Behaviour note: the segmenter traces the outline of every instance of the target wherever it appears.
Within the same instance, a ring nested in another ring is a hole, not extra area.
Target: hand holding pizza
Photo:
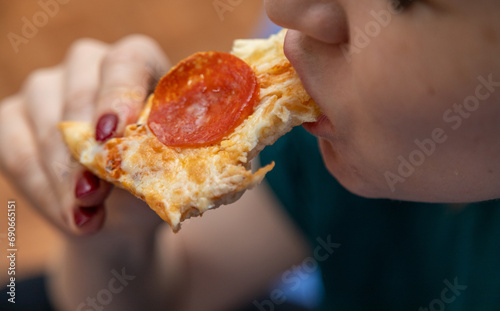
[[[43,215],[64,231],[79,234],[90,234],[98,231],[103,226],[105,215],[104,202],[110,193],[111,185],[99,179],[72,159],[60,136],[57,125],[62,120],[93,121],[96,126],[96,140],[101,142],[113,137],[121,136],[126,125],[136,120],[146,98],[160,76],[169,68],[169,63],[157,44],[147,37],[134,35],[127,37],[113,45],[86,39],[77,41],[71,48],[64,62],[56,67],[38,70],[30,75],[20,93],[5,99],[0,106],[0,144],[9,147],[0,149],[0,169]],[[136,226],[143,218],[149,228],[152,222],[159,223],[159,219],[147,208],[136,208],[142,203],[124,191],[116,190],[106,204],[109,213],[117,205],[123,217],[133,219]]]

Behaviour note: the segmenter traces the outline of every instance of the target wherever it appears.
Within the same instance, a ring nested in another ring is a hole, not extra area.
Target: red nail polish
[[[94,215],[98,212],[98,207],[87,207],[89,208],[78,207],[74,212],[74,220],[77,227],[81,227],[90,221]]]
[[[96,127],[96,141],[102,142],[113,136],[114,133],[117,127],[118,121],[118,117],[113,113],[109,113],[101,116],[98,121]]]
[[[95,191],[99,188],[100,184],[99,180],[95,175],[88,171],[84,171],[82,175],[77,181],[75,188],[75,197],[79,199],[80,198],[89,194]]]

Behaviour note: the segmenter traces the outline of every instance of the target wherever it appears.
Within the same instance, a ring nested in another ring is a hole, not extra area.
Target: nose
[[[344,10],[337,0],[266,0],[265,5],[268,16],[275,23],[283,27],[297,30],[317,40],[331,44],[338,44],[347,41],[348,37],[348,30],[346,16]]]

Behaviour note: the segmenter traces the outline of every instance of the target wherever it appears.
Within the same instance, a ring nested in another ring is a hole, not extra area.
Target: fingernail
[[[99,188],[100,183],[98,178],[95,175],[88,171],[84,171],[82,175],[77,181],[75,188],[75,197],[79,199],[95,191]]]
[[[118,118],[116,114],[112,113],[108,113],[103,115],[99,118],[99,119],[96,126],[96,141],[102,142],[113,136],[114,133],[117,127],[118,122]]]
[[[90,221],[95,214],[97,214],[98,210],[99,207],[77,207],[77,208],[74,212],[74,220],[77,227],[81,227],[83,226]]]

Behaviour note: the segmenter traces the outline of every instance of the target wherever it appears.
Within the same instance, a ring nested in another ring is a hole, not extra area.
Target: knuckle
[[[170,61],[166,55],[158,42],[152,38],[148,36],[140,34],[133,34],[124,39],[131,43],[138,47],[145,57],[151,57],[146,61],[149,67],[150,75],[155,76],[160,74],[161,75],[171,66]]]
[[[26,80],[23,87],[23,90],[27,92],[38,89],[44,86],[48,80],[47,77],[53,74],[55,74],[53,73],[59,69],[56,67],[51,67],[49,68],[45,68],[37,69],[30,74]]]
[[[27,80],[23,89],[23,99],[22,104],[23,108],[23,112],[35,128],[44,127],[57,121],[58,116],[55,112],[55,107],[59,107],[61,103],[61,99],[59,95],[62,88],[62,81],[63,68],[59,66],[55,67],[40,69],[33,73]]]
[[[159,49],[159,45],[156,40],[148,36],[141,34],[131,34],[123,39],[121,43],[125,45],[131,44],[143,47],[148,47],[152,48]]]
[[[103,66],[108,66],[118,64],[134,62],[149,63],[153,60],[158,59],[163,57],[163,53],[158,43],[153,39],[145,35],[139,34],[134,34],[126,37],[115,44],[107,53],[103,60]],[[162,54],[162,57],[157,56]]]
[[[102,67],[106,68],[124,65],[128,65],[132,63],[142,61],[143,57],[138,49],[127,47],[129,46],[120,46],[113,48],[107,52],[103,59],[102,63]]]
[[[79,38],[71,45],[67,54],[67,60],[72,61],[70,60],[77,59],[87,56],[91,52],[97,50],[102,50],[106,49],[107,45],[100,41],[94,39],[88,38]]]

